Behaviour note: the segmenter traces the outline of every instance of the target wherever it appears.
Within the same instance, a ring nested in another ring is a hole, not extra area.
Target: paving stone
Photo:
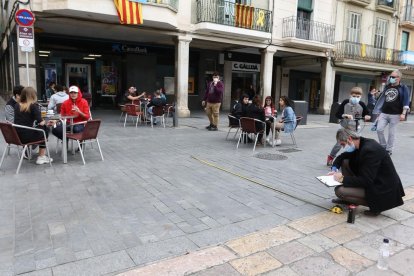
[[[392,225],[382,230],[381,231],[381,232],[384,236],[389,238],[390,239],[395,240],[403,244],[410,246],[414,244],[414,228],[409,227],[404,225]]]
[[[79,251],[74,253],[75,256],[77,260],[79,260],[89,258],[94,256],[93,251],[91,250],[86,250],[82,251]]]
[[[187,253],[196,250],[198,247],[192,242],[188,239],[184,237],[178,237],[167,240],[160,241],[155,243],[150,243],[142,245],[132,248],[126,250],[133,260],[137,266],[139,265],[158,260]]]
[[[34,255],[32,254],[28,254],[26,255],[22,255],[15,257],[14,262],[14,272],[15,274],[19,274],[27,272],[34,271],[36,268],[34,257]]]
[[[93,258],[85,259],[61,265],[52,268],[53,276],[80,275],[100,275],[112,273],[118,271],[124,270],[135,266],[131,259],[125,251],[120,251],[100,256]]]
[[[62,248],[58,248],[54,249],[55,253],[55,256],[57,264],[62,264],[74,261],[76,260],[76,258],[73,251],[69,248],[65,247],[60,247]]]
[[[355,220],[355,227],[359,229],[361,231],[365,233],[371,233],[375,231],[386,227],[390,225],[395,224],[398,222],[390,218],[383,216],[373,217],[369,217],[362,215],[358,215]]]
[[[289,267],[285,266],[284,267],[271,271],[261,274],[261,276],[300,276]]]
[[[414,200],[410,200],[410,201],[403,203],[405,204],[399,207],[399,208],[404,210],[408,212],[414,213]]]
[[[237,225],[243,228],[252,232],[275,227],[282,224],[286,223],[288,220],[278,215],[272,214],[268,214],[270,215],[259,216],[254,218],[243,220],[242,222],[238,222]]]
[[[323,230],[321,234],[339,244],[342,244],[357,238],[363,235],[363,233],[357,228],[356,228],[354,224],[345,223]]]
[[[198,247],[203,247],[211,245],[215,245],[223,243],[235,237],[244,235],[248,233],[249,231],[240,227],[236,225],[225,225],[227,226],[222,226],[218,228],[205,230],[200,232],[188,235],[188,238],[195,243]]]
[[[36,270],[40,270],[46,268],[52,267],[57,265],[58,264],[55,257],[54,256],[46,259],[36,260],[36,262],[35,260]]]
[[[226,263],[225,264],[219,265],[191,274],[191,276],[215,276],[219,275],[234,276],[240,276],[242,275],[236,271],[230,264]]]
[[[267,250],[268,253],[284,264],[289,264],[298,260],[302,259],[315,253],[315,251],[308,247],[296,241],[292,241],[284,244],[273,247]]]
[[[48,269],[46,269],[30,272],[29,273],[19,274],[22,276],[54,276],[52,275],[52,271],[49,267]]]
[[[398,208],[393,208],[393,209],[382,212],[382,215],[386,216],[390,218],[398,221],[406,219],[411,217],[414,216],[414,214],[408,211]]]
[[[315,215],[303,218],[292,222],[287,225],[303,233],[308,234],[325,229],[329,227],[334,226],[346,221],[346,217],[345,214],[334,214],[330,212],[323,212]]]
[[[318,233],[308,235],[302,238],[298,239],[298,243],[299,242],[319,253],[330,249],[337,246],[338,244],[330,239]]]
[[[202,250],[193,252],[186,255],[180,256],[172,259],[166,260],[140,268],[139,268],[120,274],[120,276],[137,275],[185,275],[205,269],[209,267],[222,264],[237,257],[230,251],[223,247],[213,247]]]
[[[260,252],[254,254],[247,257],[237,259],[229,262],[238,272],[239,272],[243,275],[256,275],[273,270],[283,265],[281,263],[266,252]]]
[[[365,270],[355,274],[357,276],[399,276],[401,275],[391,270],[381,270],[376,267],[376,265],[374,265]]]
[[[410,273],[413,273],[414,269],[414,250],[412,249],[408,249],[400,252],[390,257],[389,263],[389,267],[402,275],[413,275]]]
[[[359,272],[360,271],[369,266],[374,264],[374,262],[365,258],[346,248],[340,246],[330,250],[329,252],[332,256],[335,261],[346,268],[353,273]]]
[[[347,275],[350,273],[346,269],[333,261],[327,258],[316,256],[315,257],[311,256],[294,263],[290,267],[293,271],[299,275],[316,276],[322,276],[343,275]]]
[[[386,237],[379,233],[371,233],[344,244],[344,248],[345,247],[364,257],[377,262],[379,252],[379,248],[383,241]],[[392,255],[406,248],[405,245],[394,240],[390,240],[390,254]]]
[[[412,187],[404,187],[405,196],[404,199],[403,197],[404,201],[408,201],[414,199],[414,186],[410,186]]]
[[[49,223],[48,224],[50,235],[66,234],[66,229],[64,223],[62,222],[56,222],[52,223],[53,222]]]
[[[298,238],[302,236],[302,234],[295,230],[289,228],[285,226],[278,226],[278,227],[268,230],[255,233],[227,242],[226,245],[234,251],[241,256],[245,256],[282,244]]]
[[[414,228],[414,218],[412,218],[405,220],[401,221],[401,224]]]

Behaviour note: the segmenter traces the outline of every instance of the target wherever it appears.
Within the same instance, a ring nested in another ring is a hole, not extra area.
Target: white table
[[[67,120],[70,120],[71,129],[71,133],[73,129],[73,118],[74,120],[75,116],[60,116],[59,120],[62,122],[62,134],[63,132],[62,141],[62,155],[63,163],[67,163],[67,142],[66,132]]]

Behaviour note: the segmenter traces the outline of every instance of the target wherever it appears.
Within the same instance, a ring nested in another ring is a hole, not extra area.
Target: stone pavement
[[[112,275],[120,273],[135,275],[180,275],[194,273],[202,275],[253,275],[267,272],[271,275],[354,274],[378,274],[375,265],[377,247],[384,235],[392,240],[391,270],[387,274],[403,275],[413,267],[414,222],[412,216],[414,212],[412,182],[414,171],[410,170],[413,160],[412,147],[414,124],[410,121],[398,125],[398,142],[393,159],[408,194],[405,206],[386,212],[378,218],[367,218],[360,214],[364,208],[359,208],[355,224],[347,224],[345,215],[331,214],[324,209],[332,206],[333,190],[322,185],[313,177],[326,173],[326,156],[333,144],[337,125],[328,123],[328,116],[310,115],[306,126],[299,126],[296,132],[298,151],[290,151],[292,144],[289,136],[282,136],[282,147],[258,147],[254,154],[250,144],[242,144],[237,151],[235,140],[225,140],[227,118],[223,115],[218,133],[204,130],[207,121],[203,113],[195,112],[191,118],[180,119],[178,128],[168,128],[128,125],[124,129],[119,121],[119,111],[93,111],[94,118],[102,118],[100,140],[105,160],[101,161],[96,148],[87,147],[86,166],[82,165],[81,156],[69,154],[68,164],[62,164],[60,156],[54,153],[56,142],[54,137],[49,138],[54,161],[52,168],[25,161],[19,175],[14,174],[17,165],[16,150],[12,150],[0,171],[0,275]],[[367,125],[363,132],[365,136],[375,137]],[[265,160],[257,157],[270,157],[277,160]],[[0,148],[4,148],[4,140],[0,139]],[[4,117],[2,105],[0,117]]]

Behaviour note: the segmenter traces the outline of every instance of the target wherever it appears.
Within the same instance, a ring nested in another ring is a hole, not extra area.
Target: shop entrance
[[[231,88],[232,92],[231,97],[232,101],[237,100],[239,100],[242,94],[244,93],[248,94],[251,98],[256,94],[260,92],[258,91],[259,87],[259,73],[255,72],[233,72],[232,75],[232,84]]]

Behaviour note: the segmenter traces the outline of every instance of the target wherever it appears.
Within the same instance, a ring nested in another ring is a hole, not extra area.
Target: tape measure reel
[[[334,213],[339,214],[343,213],[343,210],[341,206],[337,205],[334,206],[329,210]]]

